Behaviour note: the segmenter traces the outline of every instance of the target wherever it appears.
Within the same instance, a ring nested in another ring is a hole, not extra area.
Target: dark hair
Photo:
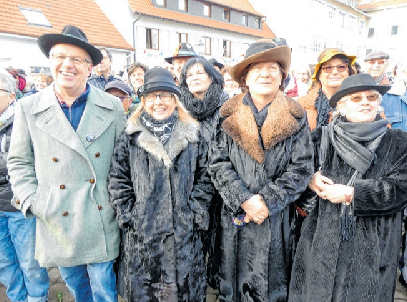
[[[128,73],[129,80],[130,82],[130,78],[131,74],[136,70],[134,69],[140,68],[144,70],[144,74],[145,73],[149,70],[149,67],[146,65],[142,63],[138,62],[134,62],[134,63],[130,65],[127,71]]]
[[[104,50],[108,56],[111,61],[112,59],[112,54],[107,48],[103,47],[99,48],[97,48],[101,51]]]
[[[180,79],[179,86],[188,88],[188,86],[186,82],[186,78],[187,72],[193,65],[198,64],[202,64],[203,67],[205,71],[212,80],[214,82],[224,87],[224,80],[222,75],[214,68],[212,64],[207,61],[204,57],[198,56],[197,57],[193,57],[188,60],[184,65],[181,71],[180,75]]]
[[[352,65],[353,68],[354,66],[356,70],[356,74],[362,73],[361,72],[361,65],[355,61]]]
[[[329,60],[336,59],[340,59],[343,63],[348,64],[348,70],[349,76],[354,74],[354,72],[351,65],[351,61],[346,55],[342,54],[336,54]],[[322,69],[321,66],[318,71],[316,75],[316,81],[315,80],[311,88],[314,87],[316,82],[319,82],[320,82],[319,77]],[[326,63],[325,61],[324,63]]]
[[[220,74],[224,77],[225,74],[230,74],[230,72],[232,68],[232,66],[226,65],[220,70]]]

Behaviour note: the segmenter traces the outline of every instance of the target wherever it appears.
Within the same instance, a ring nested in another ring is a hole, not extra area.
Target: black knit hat
[[[355,74],[348,77],[344,79],[339,90],[332,96],[329,102],[331,107],[335,108],[339,100],[343,97],[349,94],[354,94],[352,93],[369,90],[374,90],[378,91],[383,96],[392,86],[381,85],[377,85],[374,80],[370,74],[360,73],[362,74]]]
[[[156,67],[147,71],[144,76],[144,85],[139,87],[137,92],[139,99],[143,95],[145,95],[151,92],[158,91],[166,91],[174,93],[180,97],[181,93],[178,87],[175,83],[173,76],[170,71],[160,67]]]
[[[174,58],[185,57],[195,57],[197,56],[191,44],[187,43],[180,43],[178,47],[176,49],[172,57],[169,57],[165,58],[165,61],[171,64],[172,64]]]
[[[53,46],[57,44],[71,44],[79,47],[83,49],[88,52],[92,60],[93,66],[98,64],[103,60],[103,55],[100,50],[95,47],[89,43],[87,38],[84,32],[80,28],[70,25],[66,25],[63,30],[61,34],[45,34],[39,37],[37,41],[38,46],[47,58],[49,58],[50,51]]]

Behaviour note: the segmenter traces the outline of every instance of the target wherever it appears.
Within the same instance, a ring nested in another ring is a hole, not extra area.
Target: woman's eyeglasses
[[[338,72],[340,72],[341,73],[346,71],[347,69],[348,71],[348,64],[338,64],[340,65],[331,66],[333,65],[321,67],[322,70],[326,73],[330,73],[336,68]]]
[[[164,102],[168,102],[172,100],[173,94],[171,93],[166,92],[166,93],[157,94],[153,93],[150,93],[145,96],[146,102],[152,103],[156,101],[157,98]]]
[[[379,94],[371,93],[367,95],[355,95],[350,97],[350,100],[353,102],[357,103],[362,101],[364,97],[366,97],[368,101],[373,102],[378,100],[379,98]]]

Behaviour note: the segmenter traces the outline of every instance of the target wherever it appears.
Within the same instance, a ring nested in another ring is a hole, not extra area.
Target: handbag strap
[[[329,141],[329,137],[328,128],[327,126],[322,126],[321,143],[320,147],[318,151],[319,159],[319,170],[321,170],[326,157],[327,150]]]

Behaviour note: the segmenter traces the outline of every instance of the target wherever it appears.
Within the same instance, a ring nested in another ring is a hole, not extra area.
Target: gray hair
[[[4,69],[0,69],[0,85],[3,87],[1,88],[10,92],[8,93],[16,93],[16,81],[10,73],[9,73]]]
[[[348,94],[340,99],[337,103],[336,107],[332,114],[332,118],[339,117],[341,114],[340,110],[342,106],[346,101],[350,100],[351,96],[351,95]],[[379,96],[377,101],[378,101],[380,105],[382,101],[382,95],[376,90],[369,90],[369,92],[374,92],[378,94]],[[384,112],[384,108],[381,106],[379,106],[378,109],[378,114]]]

